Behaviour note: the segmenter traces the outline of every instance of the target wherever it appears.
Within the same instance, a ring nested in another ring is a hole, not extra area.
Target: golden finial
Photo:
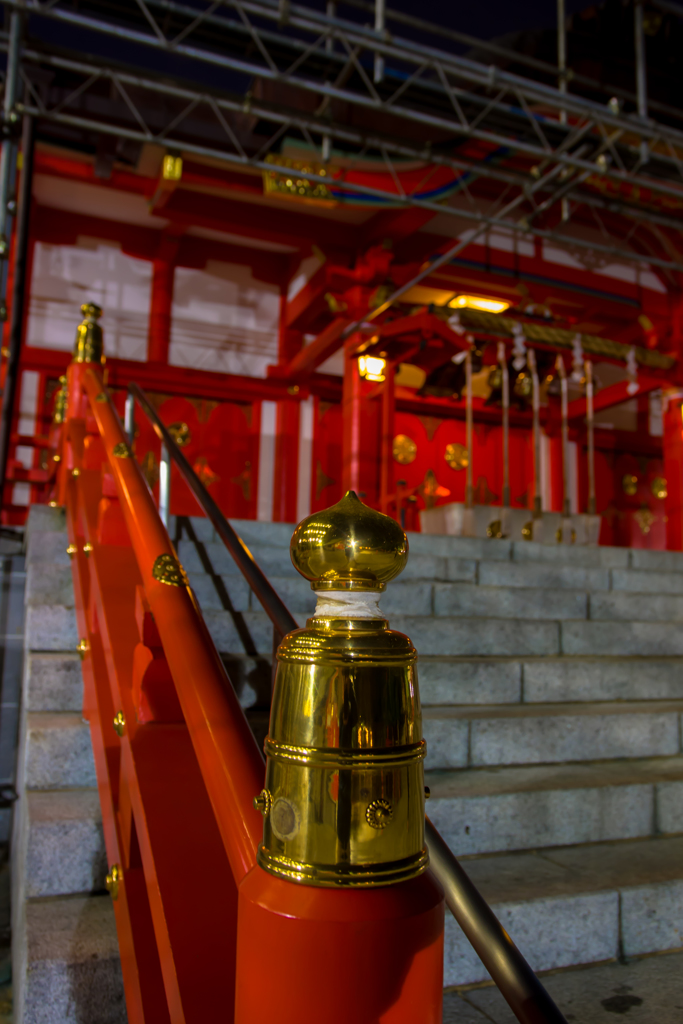
[[[103,338],[102,329],[97,321],[104,311],[96,304],[91,302],[82,305],[81,309],[84,319],[77,329],[76,340],[73,357],[76,363],[99,363],[104,364],[105,360],[103,349]]]
[[[338,503],[307,518],[298,525],[293,535],[290,547],[291,559],[298,572],[310,581],[313,590],[384,590],[387,582],[397,576],[404,568],[408,557],[408,543],[405,533],[396,521],[370,508],[361,502],[354,491],[348,491]]]

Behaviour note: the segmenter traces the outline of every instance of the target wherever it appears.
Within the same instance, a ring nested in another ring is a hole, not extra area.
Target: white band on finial
[[[317,592],[317,604],[313,617],[352,619],[370,619],[385,618],[379,607],[379,601],[382,595],[379,591],[360,590],[356,591],[335,591],[330,590]]]

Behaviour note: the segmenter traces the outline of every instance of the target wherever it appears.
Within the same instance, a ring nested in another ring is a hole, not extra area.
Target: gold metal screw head
[[[77,651],[79,654],[81,660],[84,660],[85,654],[89,651],[90,647],[87,639],[81,639],[77,646]]]
[[[94,549],[92,543],[86,542],[83,546],[83,551],[87,558],[90,554]]]
[[[105,880],[105,886],[111,897],[115,901],[118,897],[119,889],[119,885],[122,879],[122,872],[120,866],[117,864],[113,864],[108,873]]]
[[[349,491],[338,503],[307,518],[300,523],[293,534],[290,549],[292,563],[300,574],[310,581],[313,590],[384,590],[387,583],[403,571],[408,555],[408,542],[405,533],[396,521],[364,505],[353,491]]]
[[[391,803],[384,799],[380,798],[373,801],[368,805],[365,815],[367,823],[373,828],[380,830],[386,828],[393,816],[393,809]]]
[[[119,737],[122,737],[124,735],[125,729],[126,724],[125,717],[121,709],[115,716],[113,720],[113,725],[114,729]]]
[[[72,559],[75,554],[77,553],[78,549],[77,544],[71,543],[67,546],[66,551],[67,555]]]
[[[265,819],[270,812],[272,805],[272,797],[270,793],[267,789],[263,789],[259,795],[254,798],[253,803],[255,809],[260,811]]]

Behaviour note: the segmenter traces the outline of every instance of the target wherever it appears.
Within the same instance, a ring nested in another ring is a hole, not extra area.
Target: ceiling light
[[[459,295],[450,301],[448,305],[453,308],[469,308],[481,310],[493,313],[502,313],[510,307],[511,303],[506,300],[495,299],[472,295]]]
[[[377,382],[383,382],[385,379],[384,372],[386,365],[386,360],[382,358],[371,356],[360,356],[358,360],[359,374],[367,380]]]

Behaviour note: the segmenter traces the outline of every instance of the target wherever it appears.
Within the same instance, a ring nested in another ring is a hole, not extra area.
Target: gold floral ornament
[[[113,456],[117,458],[132,458],[132,453],[128,444],[124,442],[119,442],[114,447],[112,451]]]
[[[651,483],[651,490],[654,496],[659,499],[662,500],[666,498],[668,493],[667,488],[667,482],[665,478],[661,477],[655,477]]]
[[[172,586],[181,586],[188,585],[187,577],[183,568],[177,559],[170,554],[165,553],[158,556],[154,563],[152,572],[153,578],[159,582]]]
[[[399,434],[394,437],[392,452],[394,460],[401,465],[406,465],[410,464],[415,460],[417,452],[417,444],[408,436],[404,434]]]
[[[368,824],[371,827],[378,830],[384,829],[390,822],[393,816],[393,809],[391,803],[385,799],[380,798],[371,802],[366,809],[365,817]]]
[[[207,488],[221,479],[211,468],[206,457],[200,455],[192,468],[204,486]]]
[[[655,521],[655,516],[647,505],[643,505],[638,511],[634,513],[634,518],[643,535],[647,535]]]
[[[625,474],[622,479],[622,488],[624,493],[629,496],[633,496],[637,493],[638,487],[638,477],[632,474]]]
[[[191,443],[192,437],[188,424],[184,422],[176,422],[168,426],[167,430],[177,445],[182,448]]]
[[[435,507],[438,498],[450,496],[451,491],[438,483],[434,470],[430,469],[426,472],[423,483],[417,488],[424,501],[427,509],[431,509]]]
[[[446,446],[444,456],[445,460],[451,469],[458,471],[467,468],[469,461],[468,448],[460,443],[451,443]]]

